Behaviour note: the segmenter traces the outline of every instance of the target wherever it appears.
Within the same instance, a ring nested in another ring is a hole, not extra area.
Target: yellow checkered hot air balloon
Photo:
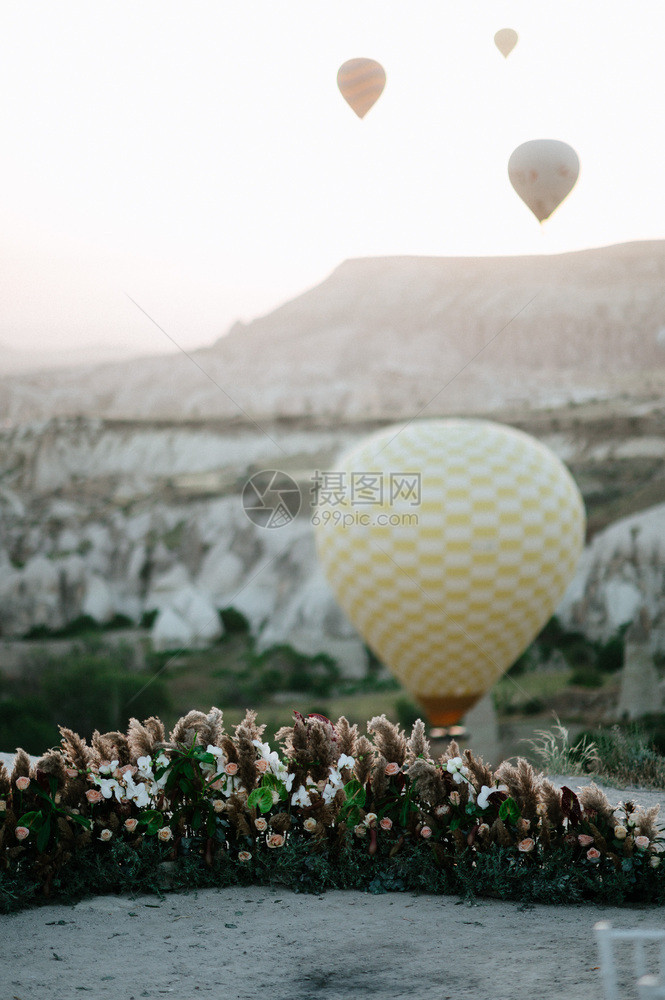
[[[516,660],[549,619],[573,575],[583,545],[585,518],[582,497],[570,473],[551,450],[527,434],[497,423],[473,419],[432,419],[391,427],[374,434],[343,457],[335,468],[336,491],[321,491],[314,519],[318,554],[337,600],[369,645],[422,706],[433,726],[449,726],[457,722]]]

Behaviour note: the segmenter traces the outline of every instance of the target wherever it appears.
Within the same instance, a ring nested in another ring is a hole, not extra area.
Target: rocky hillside
[[[616,394],[622,387],[660,390],[665,383],[665,241],[621,245],[562,255],[494,258],[379,258],[346,261],[318,286],[266,316],[246,325],[238,324],[212,346],[192,353],[192,358],[178,354],[54,372],[18,375],[0,380],[0,420],[13,423],[73,414],[128,419],[204,419],[239,416],[263,420],[287,416],[353,420],[411,415],[430,401],[427,415],[497,409],[519,401],[534,407]]]
[[[336,455],[375,429],[379,422],[272,420],[259,429],[248,421],[136,422],[77,418],[17,427],[0,432],[0,636],[17,638],[40,626],[54,631],[84,614],[106,623],[119,613],[138,623],[146,612],[159,611],[153,630],[155,644],[164,648],[204,645],[220,632],[216,609],[232,606],[245,613],[262,646],[285,641],[309,654],[328,650],[351,675],[364,672],[365,647],[336,605],[317,565],[310,521],[310,492],[315,472],[333,468]],[[655,544],[652,521],[643,536],[645,553],[636,557],[632,538],[644,510],[665,500],[665,407],[619,400],[546,411],[505,413],[497,416],[542,439],[569,465],[585,497],[593,539],[577,580],[563,605],[567,621],[595,636],[613,631],[620,616],[646,606],[655,621],[664,610],[665,547]],[[298,518],[273,531],[252,524],[242,508],[241,490],[252,473],[268,467],[286,471],[299,482],[303,502]]]

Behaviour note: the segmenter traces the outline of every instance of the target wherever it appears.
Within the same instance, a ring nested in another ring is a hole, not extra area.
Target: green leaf
[[[50,817],[42,824],[37,836],[36,843],[37,848],[40,852],[44,851],[49,839],[51,827]]]
[[[196,830],[200,829],[202,821],[201,813],[198,807],[194,812],[192,818],[192,829]]]
[[[459,828],[461,821],[460,817],[454,817],[450,823],[449,830],[453,831]]]
[[[157,822],[161,825],[163,814],[158,810],[145,810],[141,815],[138,821],[139,825],[144,825],[148,826]]]
[[[346,803],[357,808],[361,808],[365,805],[366,799],[366,794],[365,787],[355,778],[349,781],[344,787],[346,798]]]
[[[508,818],[511,823],[516,823],[520,816],[519,808],[516,802],[513,798],[509,797],[502,802],[499,811],[499,818],[504,821]]]
[[[27,827],[33,830],[33,823],[34,825],[34,829],[39,829],[43,821],[43,815],[38,809],[24,814],[17,820],[17,825]]]
[[[87,829],[91,828],[92,824],[91,820],[85,817],[75,814],[67,813],[66,818],[67,820],[78,824],[83,826]]]
[[[262,787],[277,791],[281,800],[285,800],[287,797],[287,792],[285,783],[271,773],[266,773],[263,778],[261,785]]]
[[[248,806],[251,808],[257,806],[261,813],[267,813],[271,808],[273,804],[272,795],[272,789],[265,787],[260,787],[252,791],[248,798]]]

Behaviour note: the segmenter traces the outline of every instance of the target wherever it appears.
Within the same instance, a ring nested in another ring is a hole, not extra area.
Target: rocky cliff
[[[128,419],[203,419],[237,416],[263,420],[286,416],[355,420],[410,416],[427,404],[427,415],[497,409],[513,402],[535,407],[604,396],[628,389],[665,386],[665,241],[626,244],[560,255],[494,258],[379,258],[346,261],[319,285],[266,316],[245,325],[237,324],[211,347],[196,351],[61,371],[18,375],[0,380],[0,420],[13,423],[76,414]],[[177,343],[177,331],[166,331]]]

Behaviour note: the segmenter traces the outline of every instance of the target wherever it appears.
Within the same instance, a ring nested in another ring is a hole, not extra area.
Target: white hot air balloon
[[[563,141],[548,139],[538,139],[525,142],[516,148],[511,155],[508,164],[508,175],[514,189],[540,222],[548,218],[572,190],[578,178],[579,172],[579,159],[574,149]]]
[[[508,28],[503,28],[496,32],[494,36],[494,41],[497,48],[506,59],[518,43],[518,34],[514,29]]]

